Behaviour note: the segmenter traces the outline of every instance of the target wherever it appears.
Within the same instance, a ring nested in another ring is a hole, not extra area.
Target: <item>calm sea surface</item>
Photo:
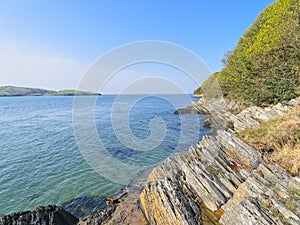
[[[72,117],[73,97],[1,97],[0,102],[0,214],[7,214],[18,211],[31,210],[38,205],[46,205],[51,204],[62,205],[66,203],[70,205],[74,204],[73,199],[90,201],[89,204],[97,208],[97,201],[93,202],[89,199],[96,199],[113,194],[122,186],[108,180],[93,170],[84,159],[76,143],[73,131]],[[138,164],[145,163],[151,165],[159,162],[173,153],[175,148],[183,151],[197,142],[192,134],[194,124],[187,124],[187,128],[191,128],[191,138],[185,138],[184,142],[178,145],[182,127],[180,116],[173,114],[175,107],[163,98],[158,96],[146,97],[132,105],[128,116],[131,132],[138,138],[143,139],[150,136],[149,121],[157,116],[165,122],[167,129],[165,136],[161,144],[151,151],[143,152],[138,152],[122,144],[115,135],[111,120],[112,106],[120,109],[120,115],[127,112],[122,112],[122,107],[131,101],[132,96],[124,96],[121,102],[114,103],[115,96],[99,96],[95,109],[95,122],[99,137],[112,156],[120,161],[132,164]],[[170,97],[174,99],[183,107],[190,102],[181,101],[179,96],[175,95]],[[198,140],[208,132],[200,126]],[[201,123],[204,117],[197,115],[184,115],[185,118],[191,118],[198,117]],[[81,97],[88,101],[90,97]]]

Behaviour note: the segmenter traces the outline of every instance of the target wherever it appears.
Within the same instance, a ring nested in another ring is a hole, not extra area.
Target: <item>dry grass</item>
[[[279,165],[284,168],[293,175],[300,175],[300,105],[292,110],[285,115],[273,120],[266,122],[262,122],[258,128],[251,130],[249,129],[241,132],[239,135],[242,139],[250,145],[258,150],[262,153],[267,156],[270,161]]]
[[[225,213],[224,212],[221,208],[214,212],[207,208],[204,204],[200,204],[201,212],[201,214],[203,225],[220,225],[219,221],[221,216]]]

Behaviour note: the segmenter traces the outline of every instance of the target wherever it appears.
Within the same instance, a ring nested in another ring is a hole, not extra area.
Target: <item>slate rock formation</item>
[[[78,219],[68,212],[64,211],[63,209],[56,206],[50,206],[52,205],[45,207],[38,206],[34,211],[30,212],[30,211],[18,213],[15,213],[10,215],[4,216],[1,218],[2,220],[0,224],[5,225],[73,225],[77,223]]]
[[[237,137],[236,131],[251,127],[257,127],[258,123],[255,118],[266,120],[280,116],[300,103],[300,98],[289,101],[285,104],[281,104],[268,108],[251,107],[236,115],[232,114],[228,109],[230,103],[223,99],[215,99],[211,101],[201,100],[193,105],[201,112],[207,112],[214,130],[212,135],[204,137],[196,146],[192,146],[189,151],[177,153],[175,157],[167,159],[151,171],[146,182],[133,191],[129,188],[125,195],[121,195],[120,199],[111,201],[115,208],[110,217],[100,224],[179,225],[220,224],[228,225],[259,224],[290,224],[295,225],[300,224],[300,185],[298,177],[293,177],[283,169],[275,165],[269,164],[262,154],[245,143]],[[94,225],[99,224],[89,219],[98,215],[92,215],[87,218],[91,223],[78,223],[85,225],[89,224]]]

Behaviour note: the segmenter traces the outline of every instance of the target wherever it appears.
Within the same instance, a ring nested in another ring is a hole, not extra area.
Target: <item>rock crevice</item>
[[[291,101],[284,105],[280,104],[270,108],[251,107],[236,115],[229,112],[224,106],[228,105],[225,100],[216,100],[209,102],[200,101],[196,106],[203,112],[207,112],[213,124],[214,134],[210,136],[206,136],[195,146],[191,147],[188,152],[178,153],[174,159],[168,159],[152,170],[148,178],[148,184],[141,193],[142,206],[145,210],[147,219],[150,224],[220,224],[229,225],[252,224],[300,224],[300,196],[292,193],[300,191],[300,183],[283,169],[275,165],[269,165],[261,154],[238,138],[235,132],[247,128],[253,128],[259,126],[257,119],[266,120],[274,119],[285,113],[291,108],[299,104],[299,98]],[[208,219],[203,216],[204,211],[207,215],[213,215]],[[233,126],[227,126],[230,121]]]

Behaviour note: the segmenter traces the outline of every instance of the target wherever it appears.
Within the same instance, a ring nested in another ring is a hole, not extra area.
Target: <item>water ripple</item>
[[[77,198],[81,201],[88,201],[85,197],[106,196],[111,194],[119,189],[120,185],[112,183],[99,175],[89,167],[77,148],[72,128],[72,115],[73,97],[26,97],[24,98],[0,98],[0,176],[0,214],[6,214],[17,211],[32,210],[37,205],[55,204],[60,205]],[[130,116],[130,125],[133,132],[138,138],[146,138],[150,135],[148,124],[151,119],[157,116],[161,117],[168,124],[168,132],[163,144],[149,153],[134,151],[121,145],[114,134],[110,119],[110,115],[114,96],[101,96],[95,111],[95,118],[99,136],[112,155],[122,161],[132,164],[152,164],[158,162],[170,154],[176,146],[180,132],[180,120],[173,114],[174,108],[164,102],[149,98],[147,102],[133,107]],[[192,144],[196,144],[194,139],[181,148],[185,150]],[[122,114],[122,108],[126,106],[126,102],[119,105]],[[202,134],[208,132],[203,129]],[[87,129],[87,138],[89,133]]]

